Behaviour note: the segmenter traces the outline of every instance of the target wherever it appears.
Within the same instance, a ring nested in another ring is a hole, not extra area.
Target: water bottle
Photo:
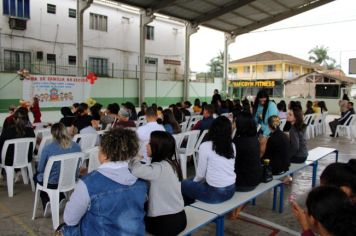
[[[270,160],[268,159],[264,159],[263,162],[263,177],[262,181],[265,183],[269,182],[273,180],[273,177],[271,169],[269,164],[270,162]]]

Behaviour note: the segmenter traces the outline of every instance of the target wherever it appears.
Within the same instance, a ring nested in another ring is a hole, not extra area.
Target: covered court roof
[[[268,25],[285,19],[328,3],[335,0],[112,0],[112,1],[144,9],[149,13],[157,13],[177,19],[189,22],[194,26],[200,25],[235,35],[240,35]]]

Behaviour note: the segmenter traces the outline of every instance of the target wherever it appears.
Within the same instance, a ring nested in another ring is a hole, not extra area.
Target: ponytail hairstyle
[[[67,149],[71,147],[72,145],[72,140],[69,135],[66,128],[63,123],[56,123],[52,125],[51,129],[51,133],[54,140],[59,143],[59,144],[63,149]]]
[[[316,220],[333,236],[352,236],[356,235],[356,207],[352,203],[346,194],[340,189],[334,186],[320,186],[313,189],[309,194],[306,201],[307,211],[308,209],[308,215],[312,216]]]
[[[14,113],[14,124],[16,133],[16,137],[19,138],[25,137],[26,133],[26,126],[29,121],[28,114],[28,110],[25,108],[19,107]]]
[[[279,124],[280,126],[281,121],[279,117],[275,115],[273,115],[269,117],[268,120],[268,124],[271,130],[275,131],[279,129]]]
[[[152,162],[156,162],[167,161],[171,166],[174,171],[177,175],[179,181],[183,181],[183,177],[181,169],[177,159],[178,159],[176,155],[176,145],[174,137],[170,134],[164,131],[153,131],[150,136],[150,141],[149,143],[151,148],[152,156]]]

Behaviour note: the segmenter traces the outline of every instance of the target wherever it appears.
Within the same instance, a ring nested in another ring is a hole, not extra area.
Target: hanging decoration
[[[97,102],[96,103],[96,99],[95,101],[92,97],[89,97],[86,101],[86,102],[90,108],[91,107],[94,106]]]
[[[21,70],[17,71],[17,74],[20,78],[20,80],[29,79],[30,77],[29,70],[25,69],[19,69]]]
[[[97,77],[95,74],[96,73],[90,72],[86,77],[89,81],[92,86],[98,78]]]

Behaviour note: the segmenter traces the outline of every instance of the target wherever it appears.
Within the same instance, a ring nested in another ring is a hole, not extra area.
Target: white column
[[[145,82],[144,78],[145,66],[145,38],[146,40],[145,33],[145,29],[146,25],[150,23],[154,20],[155,16],[152,14],[148,15],[146,11],[142,10],[140,12],[140,55],[139,57],[140,61],[139,66],[140,71],[139,76],[139,84],[138,88],[139,100],[139,106],[145,99]]]
[[[228,94],[228,87],[227,83],[228,79],[228,47],[230,44],[235,42],[235,38],[237,37],[228,33],[225,33],[224,50],[224,61],[223,82],[223,90],[227,96]]]
[[[185,71],[184,78],[183,97],[184,101],[188,100],[189,96],[189,86],[190,68],[190,44],[190,36],[198,31],[199,28],[195,26],[194,28],[191,23],[186,23],[185,34],[185,60],[184,73]]]
[[[82,76],[84,75],[83,64],[83,19],[84,11],[88,8],[89,8],[93,1],[94,0],[77,0],[77,13],[76,11],[77,17],[77,45],[76,43],[77,51],[77,76]]]

